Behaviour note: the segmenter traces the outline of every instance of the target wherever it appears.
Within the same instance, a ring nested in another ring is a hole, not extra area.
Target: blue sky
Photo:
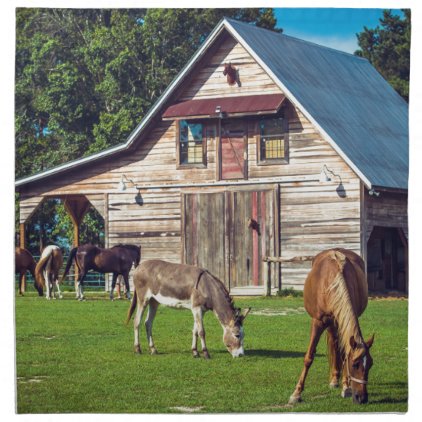
[[[364,26],[370,28],[374,28],[380,24],[379,19],[382,15],[383,9],[366,9],[356,8],[352,9],[340,8],[278,8],[275,13],[277,18],[277,26],[283,28],[285,34],[351,53],[358,49],[356,33],[362,32]],[[402,16],[402,12],[398,9],[393,9],[394,14],[398,14]]]

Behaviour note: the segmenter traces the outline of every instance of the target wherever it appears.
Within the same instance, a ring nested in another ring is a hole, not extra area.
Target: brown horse
[[[223,74],[227,79],[227,83],[231,86],[236,84],[240,87],[241,85],[238,70],[230,63],[225,63],[224,66]]]
[[[201,341],[204,358],[210,358],[205,341],[205,331],[203,325],[203,316],[206,311],[212,310],[218,319],[224,330],[223,341],[231,355],[235,358],[244,354],[243,342],[244,334],[242,324],[250,309],[242,313],[235,307],[229,294],[223,283],[207,271],[194,266],[179,264],[175,264],[159,260],[150,260],[142,263],[134,272],[134,284],[135,290],[127,318],[127,323],[129,322],[137,305],[137,310],[134,320],[134,345],[136,353],[141,353],[139,338],[139,327],[145,308],[149,304],[147,317],[145,323],[148,341],[151,354],[157,353],[152,336],[152,325],[159,304],[175,307],[191,309],[194,317],[192,352],[194,357],[198,357],[197,340],[199,335]]]
[[[56,299],[54,289],[56,288],[60,299],[62,297],[59,286],[58,276],[63,263],[63,256],[59,247],[55,245],[48,245],[43,251],[39,261],[35,269],[35,277],[39,285],[41,285],[46,288],[46,297],[48,301],[52,298]]]
[[[101,273],[113,273],[112,286],[109,299],[113,300],[113,293],[118,275],[122,275],[125,281],[126,293],[127,298],[130,299],[129,275],[132,265],[137,267],[141,258],[141,247],[125,244],[120,244],[110,248],[106,249],[91,245],[83,245],[72,249],[70,253],[62,280],[64,280],[74,259],[79,271],[78,283],[76,293],[77,300],[84,300],[83,289],[84,278],[90,269]]]
[[[16,247],[15,250],[15,273],[19,273],[19,294],[23,296],[24,288],[23,283],[24,283],[23,279],[26,272],[29,271],[34,279],[34,287],[38,292],[39,296],[43,296],[43,292],[42,283],[40,286],[38,283],[35,276],[35,271],[36,263],[32,255],[27,249]]]
[[[365,343],[359,325],[358,318],[366,308],[368,299],[368,289],[365,274],[365,266],[363,261],[358,255],[351,251],[343,249],[334,249],[321,252],[315,257],[304,287],[304,307],[312,318],[311,337],[304,361],[304,367],[295,389],[289,400],[290,405],[300,401],[307,374],[312,363],[321,334],[327,328],[327,339],[330,368],[330,387],[338,387],[339,377],[342,370],[342,397],[353,397],[353,402],[362,404],[368,401],[367,385],[369,371],[372,365],[372,360],[369,351],[373,343],[374,335]]]

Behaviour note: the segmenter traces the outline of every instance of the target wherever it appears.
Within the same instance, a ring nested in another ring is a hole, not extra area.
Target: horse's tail
[[[45,281],[42,273],[47,263],[51,257],[53,251],[50,247],[46,252],[46,255],[41,257],[35,268],[35,283],[37,287],[36,286],[37,290],[39,287],[43,288],[45,287]]]
[[[126,320],[126,324],[128,324],[131,319],[136,307],[137,303],[137,293],[135,288],[133,295],[130,307],[128,311],[128,312]]]
[[[40,284],[38,280],[37,279],[35,271],[37,265],[34,259],[32,259],[31,263],[28,269],[30,272],[34,280],[34,287],[38,292],[39,296],[43,296],[43,284]]]
[[[141,258],[141,245],[139,245],[138,250],[139,252],[136,259],[134,264],[135,268],[139,265]]]
[[[60,281],[60,283],[63,283],[70,269],[73,259],[75,258],[78,247],[74,247],[70,252],[67,263],[65,269],[65,270]]]

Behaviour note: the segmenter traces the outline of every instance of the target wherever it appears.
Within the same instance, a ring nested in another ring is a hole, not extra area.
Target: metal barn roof
[[[225,29],[255,58],[279,86],[288,99],[299,108],[312,123],[318,128],[322,135],[344,159],[368,187],[380,187],[407,190],[408,185],[409,151],[408,128],[408,105],[393,89],[372,66],[367,60],[342,52],[230,19],[225,18],[217,25],[209,36],[161,96],[124,143],[90,156],[75,160],[16,181],[15,186],[19,187],[49,177],[78,166],[89,163],[128,149],[143,132],[154,117],[162,111],[163,106],[195,65]]]
[[[367,60],[345,53],[233,20],[227,19],[229,26],[233,29],[239,40],[276,80],[289,99],[317,126],[333,145],[369,185],[389,188],[408,189],[409,156],[408,123],[408,105],[383,78]]]

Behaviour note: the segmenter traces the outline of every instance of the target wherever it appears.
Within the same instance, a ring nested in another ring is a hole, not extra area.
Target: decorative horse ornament
[[[236,69],[229,61],[228,65],[226,62],[224,65],[223,75],[227,77],[227,83],[231,86],[235,85],[236,84],[237,84],[239,88],[241,86],[241,82],[240,82],[238,69]]]
[[[43,290],[42,285],[43,284],[39,285],[36,279],[35,274],[36,263],[31,253],[27,249],[16,247],[15,250],[15,273],[19,273],[19,294],[22,295],[24,294],[24,283],[23,278],[27,271],[29,271],[34,279],[34,287],[38,292],[39,296],[43,296]]]
[[[312,320],[311,336],[309,346],[304,358],[304,367],[295,389],[288,403],[293,404],[301,401],[301,394],[304,389],[305,379],[312,363],[321,334],[327,328],[327,336],[328,352],[331,376],[329,385],[334,388],[338,387],[339,377],[342,370],[342,397],[348,397],[352,396],[355,403],[363,404],[368,402],[367,384],[369,371],[372,365],[372,359],[369,351],[373,343],[374,335],[365,343],[359,325],[358,318],[366,308],[368,299],[368,288],[366,279],[364,262],[358,255],[351,251],[343,249],[332,249],[320,253],[314,259],[311,270],[307,277],[304,288],[304,305]]]
[[[38,284],[46,288],[46,297],[48,301],[52,298],[55,298],[55,288],[57,289],[59,298],[63,298],[60,291],[58,278],[60,269],[63,263],[63,256],[59,247],[55,245],[48,245],[43,251],[39,261],[35,269],[35,278]]]
[[[102,273],[113,273],[112,286],[109,299],[113,300],[113,292],[116,284],[117,276],[122,275],[124,279],[126,290],[126,295],[129,300],[130,298],[129,273],[133,265],[137,267],[141,258],[141,246],[125,244],[119,244],[111,248],[102,248],[92,245],[83,245],[71,250],[62,279],[63,281],[69,272],[73,259],[79,270],[79,276],[77,281],[76,298],[80,300],[84,299],[83,289],[84,283],[84,279],[89,270],[93,270]]]
[[[159,304],[175,307],[191,309],[194,319],[192,351],[194,357],[199,357],[197,349],[197,340],[199,335],[201,341],[202,349],[205,358],[210,358],[205,341],[205,332],[203,324],[203,316],[206,311],[212,310],[218,319],[223,328],[223,342],[233,357],[244,356],[243,340],[244,333],[242,324],[250,308],[241,313],[239,309],[234,307],[233,301],[223,283],[207,271],[194,266],[179,264],[175,264],[159,260],[150,260],[142,263],[134,272],[134,284],[135,290],[127,318],[128,324],[137,306],[137,310],[134,320],[134,347],[136,353],[141,353],[139,337],[139,326],[144,312],[148,304],[148,313],[145,323],[148,341],[151,354],[157,353],[152,336],[152,325]]]

